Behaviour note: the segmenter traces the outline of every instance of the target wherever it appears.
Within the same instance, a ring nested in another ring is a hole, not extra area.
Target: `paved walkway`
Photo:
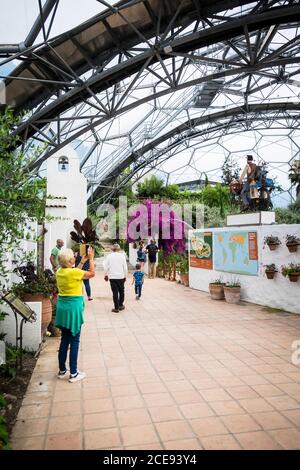
[[[40,356],[14,427],[12,442],[13,449],[266,449],[300,449],[300,365],[296,366],[291,363],[292,342],[300,338],[300,315],[266,312],[261,307],[249,304],[237,306],[211,300],[207,294],[191,290],[175,283],[158,279],[146,281],[142,300],[136,302],[131,284],[127,284],[126,310],[118,314],[111,314],[112,303],[109,287],[99,274],[92,282],[94,301],[86,304],[86,322],[83,329],[80,356],[80,366],[88,375],[84,381],[72,384],[56,379],[58,338],[50,338]]]

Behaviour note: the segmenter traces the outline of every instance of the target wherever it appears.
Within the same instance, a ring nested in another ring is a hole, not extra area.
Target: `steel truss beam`
[[[189,120],[168,132],[141,148],[131,153],[129,157],[114,168],[110,174],[98,181],[98,189],[93,192],[93,199],[102,199],[107,200],[111,197],[138,172],[151,165],[159,160],[172,158],[170,152],[175,149],[194,138],[203,136],[206,143],[211,137],[211,135],[217,133],[220,135],[235,133],[253,129],[259,122],[261,129],[263,121],[268,123],[262,128],[269,128],[275,122],[285,121],[285,127],[291,128],[298,128],[300,118],[299,114],[300,108],[300,104],[289,103],[263,104],[250,105],[244,108],[238,107]],[[131,167],[130,171],[123,177],[119,178],[125,170]],[[167,144],[162,148],[158,147],[163,143]],[[105,188],[112,188],[106,191]],[[291,122],[287,124],[289,118]]]
[[[136,75],[133,79],[133,84],[145,70],[153,74],[151,67],[158,62],[163,66],[165,60],[170,59],[170,55],[186,53],[198,49],[231,39],[237,38],[244,34],[244,28],[247,24],[247,32],[259,30],[275,24],[283,24],[300,21],[300,5],[276,8],[270,11],[235,19],[199,32],[193,32],[181,38],[172,40],[166,44],[149,48],[144,52],[97,74],[83,82],[78,78],[77,84],[49,104],[33,115],[16,130],[22,139],[26,133],[27,138],[32,137],[35,133],[31,126],[34,122],[36,128],[41,128],[57,116],[69,110],[83,100],[107,90],[112,86],[129,77]],[[254,73],[265,68],[276,67],[300,63],[300,57],[278,56],[274,55],[270,61],[267,56],[252,65],[247,61],[241,62],[229,71],[217,73],[215,78],[226,76],[231,73],[236,74],[239,70],[246,73]],[[126,94],[114,106],[110,101],[102,110],[108,120],[118,113],[119,104],[126,98]],[[167,77],[166,84],[173,91],[180,88],[177,80],[171,80],[167,70],[163,67]],[[68,87],[68,83],[63,80],[62,84]],[[56,81],[50,82],[51,86],[55,85]],[[224,65],[229,66],[225,59]]]
[[[38,28],[33,29],[27,43],[26,55],[15,54],[14,58],[27,59],[6,81],[9,98],[11,87],[19,84],[15,110],[30,109],[25,120],[15,132],[23,139],[24,147],[30,140],[47,143],[48,150],[30,166],[31,170],[38,170],[44,161],[66,145],[88,133],[94,134],[94,142],[81,163],[86,169],[94,151],[101,149],[103,141],[97,137],[97,127],[146,103],[152,103],[155,108],[159,100],[177,91],[218,80],[224,81],[221,92],[228,97],[231,93],[242,98],[241,110],[261,113],[251,102],[252,97],[266,90],[262,100],[266,100],[272,87],[282,84],[296,86],[293,77],[299,75],[300,53],[300,37],[297,28],[300,18],[300,7],[297,1],[268,1],[252,2],[244,0],[201,1],[189,0],[161,1],[153,0],[123,0],[113,7],[109,5],[107,10],[84,24],[49,41],[48,34],[44,31],[44,44],[36,46],[29,45]],[[101,26],[109,40],[110,47],[91,50],[80,42],[80,35],[96,25]],[[73,63],[63,55],[63,44],[71,42],[82,58],[77,64]],[[148,86],[144,84],[149,76],[153,79],[153,93],[135,97],[134,92]],[[139,18],[138,12],[147,11],[147,24],[142,25],[128,18]],[[243,91],[236,91],[232,87],[243,79],[248,81]],[[119,161],[111,170],[110,181],[118,175]],[[188,75],[191,66],[197,71],[196,78]],[[28,70],[32,73],[30,79],[21,75]],[[274,104],[275,108],[285,116],[286,111]],[[103,167],[102,181],[104,176],[108,169]],[[53,131],[54,122],[58,132]]]

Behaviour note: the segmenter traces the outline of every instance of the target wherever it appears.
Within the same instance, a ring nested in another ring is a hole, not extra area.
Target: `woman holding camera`
[[[87,257],[82,258],[77,268],[73,268],[75,261],[74,252],[70,249],[62,250],[58,257],[60,268],[56,271],[56,276],[58,291],[58,300],[56,308],[56,326],[60,328],[62,332],[61,340],[58,357],[59,363],[58,379],[66,378],[68,370],[66,366],[67,353],[70,345],[70,355],[69,359],[70,365],[70,373],[69,382],[76,382],[85,378],[85,373],[78,370],[77,365],[81,327],[84,322],[84,302],[82,290],[82,281],[91,278],[95,276],[94,257],[94,252],[92,248],[89,248]],[[89,259],[89,271],[82,270],[84,264]]]

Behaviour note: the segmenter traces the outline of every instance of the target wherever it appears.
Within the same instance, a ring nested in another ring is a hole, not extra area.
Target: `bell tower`
[[[54,219],[44,224],[47,231],[45,236],[44,255],[44,262],[45,268],[51,268],[49,259],[52,248],[56,245],[56,239],[63,239],[65,247],[72,247],[72,243],[69,235],[71,230],[73,230],[73,222],[75,218],[81,222],[87,217],[87,182],[85,177],[80,171],[80,160],[78,155],[71,146],[67,146],[62,149],[50,157],[47,161],[47,194],[46,215]]]

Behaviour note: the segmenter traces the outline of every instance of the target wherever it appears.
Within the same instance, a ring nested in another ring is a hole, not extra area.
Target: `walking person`
[[[106,258],[103,263],[105,274],[105,280],[110,282],[110,284],[113,295],[114,308],[112,310],[113,313],[117,313],[121,310],[125,310],[124,301],[125,294],[124,291],[124,284],[125,284],[128,271],[125,252],[120,252],[120,247],[118,244],[114,244],[112,248],[112,252]]]
[[[58,299],[56,307],[56,326],[61,329],[62,333],[58,356],[59,367],[58,378],[61,379],[66,378],[68,370],[66,366],[67,353],[70,345],[70,353],[69,357],[70,371],[69,382],[76,382],[85,378],[85,373],[78,370],[77,365],[81,327],[84,322],[84,302],[82,292],[82,281],[91,278],[95,276],[94,259],[94,252],[92,248],[88,248],[88,257],[83,257],[80,262],[77,268],[73,268],[75,261],[74,253],[71,249],[67,249],[60,252],[59,257],[59,261],[60,267],[57,271],[56,276],[58,291]],[[83,265],[89,259],[90,266],[87,272],[82,269]]]
[[[156,276],[156,268],[157,254],[159,250],[154,239],[152,239],[149,245],[148,244],[146,248],[148,255],[149,264],[148,275],[149,279],[151,278],[155,278]]]
[[[90,280],[88,279],[83,279],[83,281],[85,288],[86,294],[88,298],[88,301],[92,301],[93,299],[91,295],[91,291]],[[87,259],[84,263],[82,269],[82,270],[87,271],[89,271],[90,265],[89,259]],[[82,259],[82,258],[78,253],[75,259],[75,267],[77,267],[81,261]]]
[[[142,288],[144,281],[144,272],[141,270],[141,266],[138,262],[136,265],[136,271],[133,273],[132,286],[134,283],[135,287],[136,300],[138,300],[141,298]]]
[[[57,239],[56,244],[56,246],[52,249],[50,259],[51,266],[54,273],[56,272],[59,267],[59,262],[58,258],[60,251],[64,245],[64,244],[63,240],[59,239]]]
[[[146,250],[144,244],[144,242],[140,242],[139,245],[139,247],[137,251],[137,263],[141,265],[141,270],[143,271],[146,260]]]

